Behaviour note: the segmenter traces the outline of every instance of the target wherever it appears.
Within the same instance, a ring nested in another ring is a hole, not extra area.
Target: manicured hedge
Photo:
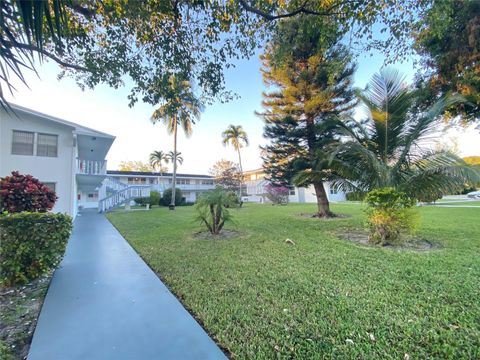
[[[64,254],[66,246],[72,227],[72,220],[70,216],[63,214],[22,212],[11,214],[0,214],[0,261],[1,265],[0,274],[0,282],[7,286],[20,283],[25,283],[38,277],[50,269],[58,265]]]

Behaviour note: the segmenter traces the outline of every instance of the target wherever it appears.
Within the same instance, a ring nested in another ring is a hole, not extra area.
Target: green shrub
[[[367,214],[367,225],[369,232],[369,242],[382,245],[394,245],[399,244],[404,240],[403,235],[408,234],[412,234],[415,230],[417,223],[417,214],[413,207],[417,201],[409,197],[404,193],[398,191],[393,188],[382,188],[376,189],[366,194],[365,201],[368,205],[366,212]]]
[[[150,194],[149,201],[150,207],[156,206],[160,205],[161,196],[159,192],[157,191],[151,191]]]
[[[231,220],[231,216],[227,208],[227,207],[232,205],[232,197],[227,193],[219,189],[211,190],[204,193],[198,198],[195,207],[197,214],[197,220],[206,226],[209,232],[215,235],[218,235],[226,222]]]
[[[0,272],[2,284],[8,286],[19,283],[25,283],[38,277],[50,269],[58,265],[63,256],[72,227],[72,220],[70,216],[63,214],[22,212],[11,214],[0,214],[0,237],[1,241],[0,252],[0,263],[2,264]]]
[[[135,204],[141,206],[145,206],[150,202],[150,198],[146,197],[136,197],[138,198],[134,198]]]
[[[172,196],[172,190],[171,188],[164,190],[163,196],[161,200],[161,205],[165,206],[169,206],[171,202]],[[183,197],[182,192],[179,188],[176,188],[175,195],[175,205],[177,206],[181,205],[184,201]]]
[[[346,193],[346,200],[349,201],[363,201],[365,197],[365,192],[355,191],[354,192],[350,192]]]

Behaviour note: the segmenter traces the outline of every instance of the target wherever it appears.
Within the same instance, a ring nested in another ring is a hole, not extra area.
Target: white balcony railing
[[[90,175],[106,175],[106,167],[107,161],[105,160],[89,160],[77,159],[77,174]]]

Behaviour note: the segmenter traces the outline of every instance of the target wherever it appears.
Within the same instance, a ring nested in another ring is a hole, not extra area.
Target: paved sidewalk
[[[61,266],[55,273],[45,300],[34,335],[28,358],[32,360],[52,360],[167,359],[225,359],[225,355],[152,271],[104,216],[92,211],[84,211],[75,221],[74,230]]]

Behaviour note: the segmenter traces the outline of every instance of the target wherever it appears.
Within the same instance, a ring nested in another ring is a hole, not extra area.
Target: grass
[[[443,248],[429,252],[403,251],[363,246],[338,239],[335,232],[361,228],[364,220],[361,205],[334,205],[334,211],[352,216],[328,221],[297,216],[301,213],[313,212],[315,206],[308,204],[293,204],[286,206],[255,205],[247,204],[242,210],[232,210],[240,238],[213,241],[197,239],[192,234],[203,229],[193,222],[192,207],[179,207],[174,213],[162,208],[144,212],[118,212],[107,215],[112,222],[222,347],[228,351],[231,357],[240,359],[307,358],[371,359],[436,358],[467,359],[480,358],[480,260],[480,224],[478,209],[427,207],[419,209],[423,220],[418,236],[438,243]],[[285,243],[286,238],[292,239],[296,245]]]
[[[436,205],[455,205],[455,206],[459,205],[464,206],[462,205],[475,206],[480,206],[480,200],[471,200],[467,201],[453,201],[449,202],[445,201],[437,203]]]

